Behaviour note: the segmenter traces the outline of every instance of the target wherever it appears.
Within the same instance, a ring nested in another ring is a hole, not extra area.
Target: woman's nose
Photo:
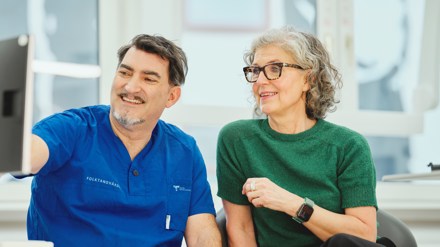
[[[263,71],[261,71],[258,76],[257,80],[253,83],[256,84],[267,84],[269,80],[266,77]]]

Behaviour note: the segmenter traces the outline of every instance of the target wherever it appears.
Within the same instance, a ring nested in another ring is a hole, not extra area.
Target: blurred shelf
[[[26,181],[21,181],[17,182],[10,182],[0,183],[0,222],[25,221],[30,199],[30,184]]]
[[[440,170],[434,170],[434,171],[426,173],[403,174],[401,174],[387,175],[383,176],[382,181],[392,182],[395,181],[405,181],[424,180],[439,180],[440,182]]]

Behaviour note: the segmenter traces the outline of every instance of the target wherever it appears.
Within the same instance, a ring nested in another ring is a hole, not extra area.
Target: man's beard
[[[145,122],[145,120],[144,119],[140,119],[130,118],[132,119],[125,117],[121,116],[118,112],[114,111],[113,112],[113,116],[116,120],[118,123],[127,128],[130,127],[137,125],[139,125]]]

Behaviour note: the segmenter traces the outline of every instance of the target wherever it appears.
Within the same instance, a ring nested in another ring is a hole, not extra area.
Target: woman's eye
[[[274,66],[271,66],[269,67],[271,72],[274,73],[278,73],[280,69],[278,66],[272,65]]]

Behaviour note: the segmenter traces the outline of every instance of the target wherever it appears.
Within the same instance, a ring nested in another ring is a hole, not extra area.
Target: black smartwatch
[[[301,224],[308,221],[313,213],[314,209],[314,202],[310,199],[308,198],[304,198],[304,202],[300,207],[296,214],[297,214],[297,217],[292,217],[292,219]]]

